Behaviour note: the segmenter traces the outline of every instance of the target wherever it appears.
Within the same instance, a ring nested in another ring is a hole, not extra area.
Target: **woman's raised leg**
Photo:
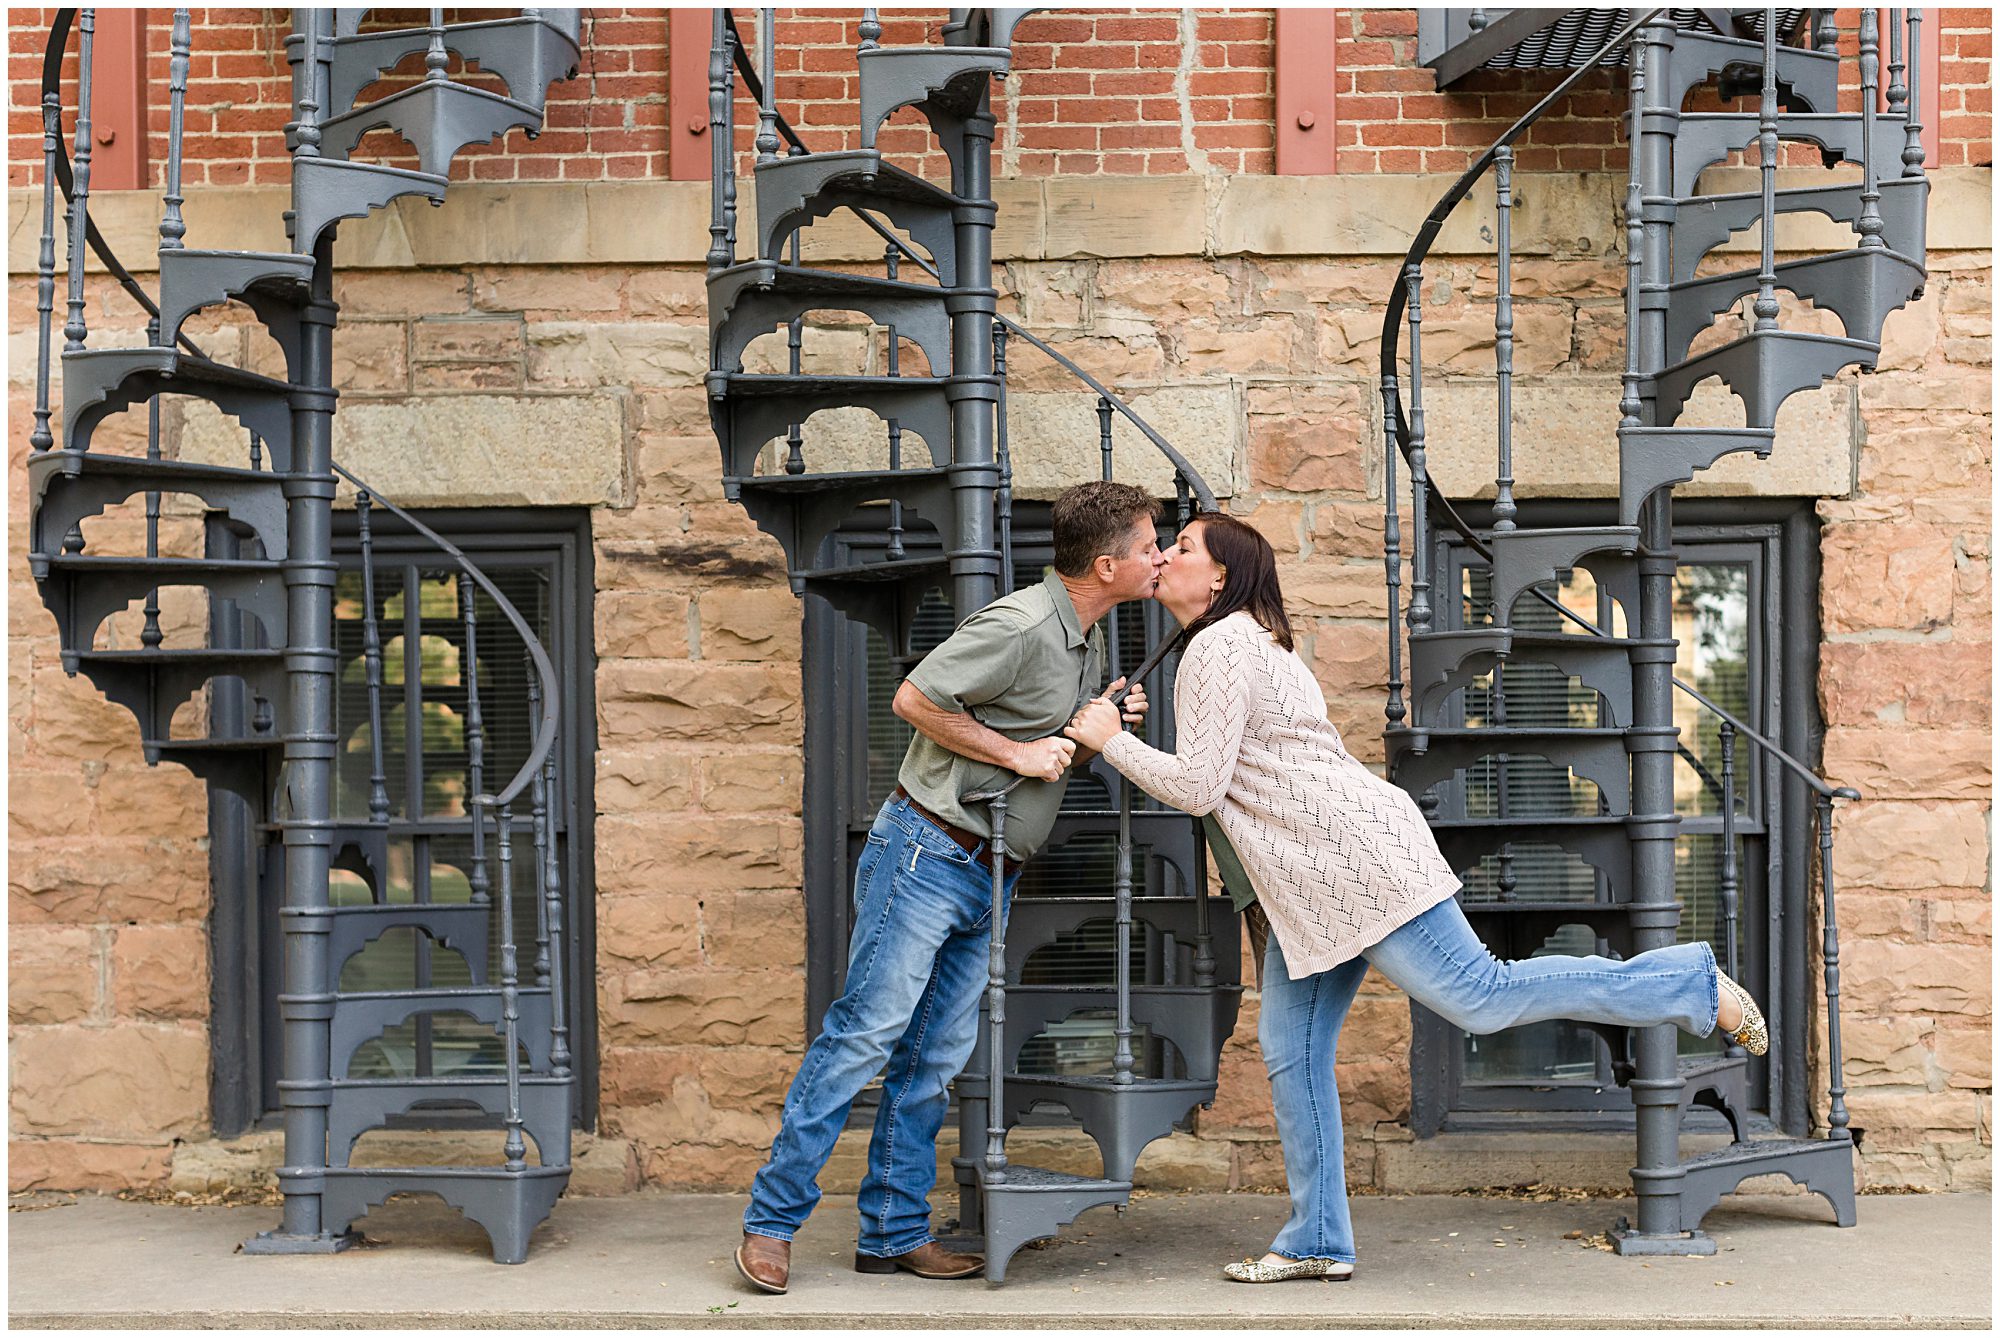
[[[1716,1027],[1719,991],[1714,953],[1706,942],[1680,944],[1643,953],[1622,961],[1594,956],[1542,956],[1503,963],[1476,937],[1456,899],[1441,902],[1364,952],[1366,959],[1413,998],[1465,1031],[1483,1035],[1513,1026],[1558,1018],[1640,1027],[1672,1022],[1696,1036],[1707,1036]]]

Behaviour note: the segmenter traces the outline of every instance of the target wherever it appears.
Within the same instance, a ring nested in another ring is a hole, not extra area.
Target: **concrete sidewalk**
[[[852,1273],[853,1198],[828,1197],[796,1243],[792,1290],[782,1297],[751,1293],[729,1261],[740,1230],[741,1197],[644,1193],[617,1198],[563,1200],[520,1267],[492,1265],[482,1232],[432,1200],[393,1201],[362,1222],[369,1245],[335,1256],[276,1258],[235,1254],[244,1238],[277,1222],[274,1208],[164,1206],[91,1197],[9,1216],[9,1321],[17,1327],[677,1327],[978,1328],[1991,1327],[1991,1195],[1867,1196],[1854,1229],[1837,1230],[1822,1199],[1802,1196],[1733,1197],[1707,1219],[1720,1251],[1709,1259],[1622,1259],[1598,1247],[1602,1233],[1632,1200],[1425,1196],[1356,1198],[1352,1207],[1362,1261],[1352,1282],[1243,1286],[1220,1278],[1221,1262],[1262,1251],[1288,1208],[1281,1195],[1147,1194],[1122,1214],[1091,1212],[1053,1244],[1016,1255],[1004,1286]]]

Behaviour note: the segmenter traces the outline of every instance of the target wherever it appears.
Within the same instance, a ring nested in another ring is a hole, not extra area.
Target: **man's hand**
[[[1051,736],[1019,744],[1017,755],[1009,764],[1016,773],[1027,778],[1050,782],[1058,781],[1069,767],[1074,757],[1076,746],[1070,739]]]
[[[1123,718],[1127,725],[1135,727],[1142,724],[1149,707],[1149,702],[1142,682],[1134,684],[1122,703]],[[1126,679],[1121,676],[1107,687],[1105,696],[1109,697],[1117,693],[1125,685]]]

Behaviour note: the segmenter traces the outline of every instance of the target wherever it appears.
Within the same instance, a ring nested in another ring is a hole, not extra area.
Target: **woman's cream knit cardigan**
[[[1241,859],[1294,979],[1329,968],[1354,957],[1414,917],[1452,896],[1460,886],[1410,795],[1370,772],[1348,753],[1328,719],[1321,688],[1297,654],[1284,650],[1250,614],[1240,611],[1201,631],[1184,651],[1174,693],[1179,752],[1164,754],[1125,731],[1109,739],[1103,757],[1147,792],[1198,817],[1212,811]]]

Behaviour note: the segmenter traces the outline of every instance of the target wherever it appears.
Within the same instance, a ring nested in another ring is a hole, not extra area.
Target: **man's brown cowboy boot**
[[[790,1243],[769,1237],[746,1233],[734,1256],[738,1270],[751,1284],[765,1292],[783,1294],[788,1290]]]
[[[935,1240],[902,1255],[884,1257],[856,1253],[854,1267],[857,1272],[872,1274],[891,1274],[900,1269],[924,1278],[936,1280],[960,1279],[974,1276],[983,1271],[984,1261],[981,1255],[952,1252]]]

